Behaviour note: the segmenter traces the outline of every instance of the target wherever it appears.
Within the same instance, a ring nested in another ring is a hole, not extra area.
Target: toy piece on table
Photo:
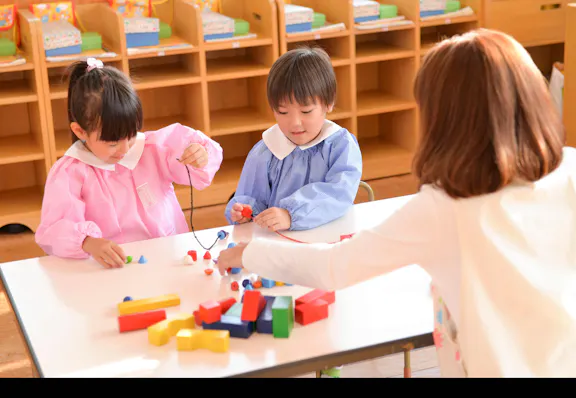
[[[233,267],[231,268],[229,273],[232,274],[239,274],[241,272],[242,268],[235,268]]]
[[[211,255],[209,251],[206,251],[203,257],[204,260],[209,260],[211,259]]]
[[[228,238],[229,234],[229,233],[223,230],[220,230],[217,235],[217,236],[220,240],[224,240]]]
[[[279,281],[277,281],[275,282],[276,286],[279,286],[280,287],[284,285],[284,283]]]
[[[82,50],[81,47],[82,41],[80,29],[78,29],[69,22],[65,20],[58,20],[41,23],[42,29],[44,49],[46,57],[53,56],[60,56],[65,55],[80,54]]]
[[[235,20],[229,17],[213,11],[206,9],[201,12],[203,28],[204,40],[206,41],[210,40],[232,38],[235,32]]]
[[[134,300],[131,298],[133,297],[127,296],[125,298],[124,296],[123,302],[130,301]]]
[[[131,256],[127,256],[126,260],[126,264],[128,264],[132,262],[133,261],[133,257]]]
[[[325,301],[329,304],[335,303],[335,291],[330,292],[320,289],[315,289],[300,297],[295,300],[295,305],[297,306],[301,304],[306,304],[316,300],[321,299]]]
[[[142,255],[139,260],[138,263],[143,264],[148,262],[144,255]]]
[[[273,331],[273,336],[276,338],[288,338],[290,335],[294,326],[294,305],[292,296],[276,296],[272,305],[273,323],[272,321]]]
[[[195,324],[200,327],[202,326],[202,319],[200,315],[200,311],[198,310],[196,311],[194,311],[193,314],[195,320]]]
[[[233,305],[237,304],[237,300],[233,297],[228,297],[230,298],[223,299],[218,301],[218,302],[220,305],[222,314],[226,314],[226,313]]]
[[[199,311],[202,322],[207,324],[211,324],[220,320],[222,315],[221,306],[218,302],[211,300],[212,301],[207,301],[199,305]]]
[[[354,19],[355,23],[357,23],[376,20],[380,18],[380,3],[376,1],[370,0],[353,0],[354,15]]]
[[[170,338],[176,335],[181,329],[194,329],[196,324],[194,316],[186,313],[181,313],[159,322],[148,327],[148,337],[149,343],[158,346],[167,344]]]
[[[233,317],[241,318],[241,316],[243,309],[243,303],[240,303],[236,302],[228,309],[224,315],[228,316]]]
[[[124,18],[124,28],[127,48],[150,46],[155,46],[159,44],[159,34],[160,26],[158,18],[134,17],[129,18]]]
[[[202,323],[203,328],[207,330],[227,330],[232,338],[248,338],[252,335],[255,330],[255,322],[249,321],[243,321],[240,317],[224,315],[218,322],[211,323],[209,324],[205,322]]]
[[[204,271],[206,275],[212,275],[213,273],[213,269],[209,268],[206,268]]]
[[[242,282],[242,286],[245,288],[252,283],[251,282],[249,279],[244,279]]]
[[[230,242],[227,247],[228,249],[232,248],[236,246],[236,243],[232,242]]]
[[[241,211],[242,216],[247,218],[251,218],[253,213],[251,208],[247,207],[243,207],[242,212]]]
[[[85,32],[81,34],[81,51],[83,52],[85,51],[98,50],[102,49],[102,39],[101,35],[96,32]]]
[[[164,22],[160,21],[159,26],[159,39],[166,39],[171,37],[172,35],[172,29],[170,25]]]
[[[256,322],[256,329],[258,333],[267,334],[273,334],[273,318],[272,307],[274,302],[275,296],[264,296],[265,301],[266,299],[266,304],[264,308],[260,314]]]
[[[245,287],[245,291],[251,291],[255,288],[251,285],[253,284],[249,284]]]
[[[238,282],[234,281],[231,284],[231,289],[234,291],[238,291],[239,289],[239,287]]]
[[[229,350],[229,345],[230,333],[225,330],[206,330],[182,329],[176,334],[177,342],[177,351],[187,351],[199,349],[207,349],[213,352],[224,353]]]
[[[259,280],[253,283],[253,287],[256,289],[258,289],[262,287],[262,282]]]
[[[316,299],[316,300],[303,304],[297,305],[295,308],[295,321],[302,325],[307,325],[314,322],[328,318],[328,311],[329,303],[321,299]]]
[[[308,32],[312,30],[314,18],[314,10],[311,8],[293,4],[284,4],[285,20],[285,25],[286,33]]]
[[[117,304],[119,315],[126,315],[169,307],[180,305],[180,297],[175,294],[168,294],[150,298],[128,301]]]
[[[273,288],[275,285],[276,284],[274,280],[269,279],[265,278],[261,278],[261,282],[263,287],[266,288]]]
[[[241,316],[241,320],[246,321],[250,321],[255,322],[266,305],[266,301],[260,292],[256,291],[246,291],[243,297],[243,310]]]
[[[194,250],[189,250],[187,254],[192,257],[193,262],[194,261],[197,261],[197,252]]]
[[[183,260],[184,264],[190,265],[194,263],[194,262],[193,258],[189,255],[186,255]]]
[[[130,314],[126,315],[122,315],[118,317],[118,324],[120,333],[137,330],[145,329],[161,321],[166,319],[166,312],[163,308],[162,310],[155,310],[146,312]]]
[[[12,41],[6,38],[0,38],[0,56],[13,56],[17,53],[17,48],[16,44]]]

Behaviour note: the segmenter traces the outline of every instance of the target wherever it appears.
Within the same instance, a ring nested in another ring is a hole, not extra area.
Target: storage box
[[[202,11],[203,32],[205,40],[228,38],[233,37],[235,30],[235,20],[229,17],[213,11],[206,9]]]
[[[102,48],[102,39],[100,35],[96,32],[86,32],[81,34],[82,42],[81,47],[82,51],[98,50]]]
[[[289,33],[302,32],[311,31],[313,23],[314,17],[314,9],[297,5],[289,4],[285,4],[285,16],[286,32]]]
[[[81,32],[75,27],[67,21],[63,20],[59,20],[42,23],[44,49],[47,56],[76,54],[81,52]]]
[[[446,10],[446,6],[447,0],[420,0],[420,12],[437,11],[441,10],[442,11]]]
[[[148,46],[154,46],[159,44],[159,35],[160,27],[158,18],[152,18],[137,17],[133,18],[124,18],[124,26],[127,44],[128,48]]]
[[[354,0],[353,4],[354,10],[354,20],[356,23],[380,19],[380,3],[372,0]]]

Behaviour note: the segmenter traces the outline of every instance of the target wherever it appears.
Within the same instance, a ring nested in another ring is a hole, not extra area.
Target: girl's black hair
[[[99,141],[114,142],[134,137],[142,127],[143,115],[141,102],[128,77],[121,71],[115,67],[109,66],[87,70],[88,65],[86,61],[80,61],[70,65],[67,71],[69,76],[68,97],[68,115],[69,123],[76,122],[88,133],[99,131]],[[78,140],[77,136],[71,131],[73,144]]]

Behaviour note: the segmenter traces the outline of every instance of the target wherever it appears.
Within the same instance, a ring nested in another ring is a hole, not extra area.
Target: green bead
[[[131,263],[133,259],[132,256],[127,256],[126,264]]]

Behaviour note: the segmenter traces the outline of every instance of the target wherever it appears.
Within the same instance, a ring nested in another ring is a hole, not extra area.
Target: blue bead
[[[141,264],[147,263],[147,259],[143,256],[141,256],[138,262]]]
[[[251,284],[250,280],[248,279],[246,279],[242,281],[242,286],[245,287],[250,284]]]
[[[219,231],[217,235],[220,240],[223,240],[227,238],[229,234],[226,231],[222,230],[220,231]]]
[[[253,288],[251,284],[247,284],[249,285],[245,286],[245,290],[253,290]]]
[[[242,268],[232,268],[231,273],[232,274],[237,274],[241,272]]]
[[[134,300],[129,296],[126,296],[123,300],[125,302]]]
[[[227,248],[229,249],[234,247],[237,245],[233,242],[232,242],[230,243],[229,243]]]

